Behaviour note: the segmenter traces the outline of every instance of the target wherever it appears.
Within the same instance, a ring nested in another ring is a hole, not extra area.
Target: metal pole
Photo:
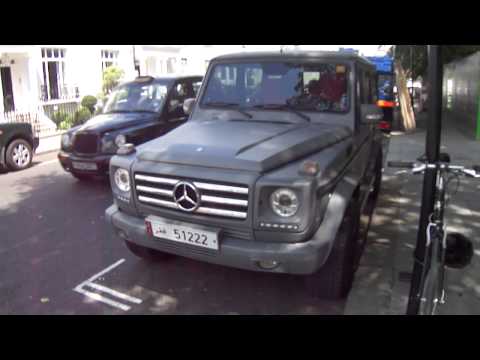
[[[139,77],[141,76],[140,73],[140,67],[141,66],[137,65],[137,62],[135,50],[135,45],[132,45],[133,50],[133,54],[134,68],[137,72]]]
[[[428,100],[428,118],[426,140],[426,155],[428,163],[433,163],[438,161],[439,157],[441,134],[442,91],[442,73],[441,46],[431,45],[428,48],[428,75],[430,86]],[[417,315],[419,310],[421,291],[421,277],[425,264],[424,264],[426,240],[426,230],[428,223],[428,218],[433,211],[437,170],[435,169],[427,169],[424,178],[421,210],[416,248],[414,254],[414,265],[408,304],[407,311],[407,315]]]

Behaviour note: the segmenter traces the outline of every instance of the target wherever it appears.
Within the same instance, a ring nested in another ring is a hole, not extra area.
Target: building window
[[[41,48],[42,62],[42,67],[43,75],[41,89],[41,100],[44,101],[63,98],[68,96],[65,81],[65,60],[66,50],[57,48]]]
[[[107,68],[111,66],[118,66],[118,57],[119,51],[107,50],[101,50],[102,71],[102,72]]]

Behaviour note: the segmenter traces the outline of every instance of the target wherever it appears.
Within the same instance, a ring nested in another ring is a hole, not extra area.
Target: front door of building
[[[3,98],[4,111],[6,112],[10,111],[14,111],[15,107],[14,103],[13,90],[11,71],[11,67],[2,67],[0,68]]]

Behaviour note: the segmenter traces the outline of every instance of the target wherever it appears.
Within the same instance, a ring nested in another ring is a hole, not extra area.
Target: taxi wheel
[[[6,162],[8,167],[11,171],[15,171],[24,169],[30,166],[32,161],[33,155],[32,148],[28,142],[22,139],[18,139],[11,142],[8,147],[6,151]]]
[[[136,244],[129,241],[125,241],[127,248],[135,255],[149,262],[154,262],[166,260],[170,259],[174,257],[174,255],[162,252],[152,249],[141,246]]]
[[[310,275],[306,275],[304,279],[307,291],[315,298],[330,299],[332,300],[345,298],[351,288],[354,277],[355,269],[356,245],[358,243],[359,229],[359,205],[357,199],[352,199],[342,221],[332,249],[326,262],[316,273]]]

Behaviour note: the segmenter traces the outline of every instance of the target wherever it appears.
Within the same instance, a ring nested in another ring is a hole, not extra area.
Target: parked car
[[[7,168],[13,171],[25,169],[30,166],[33,159],[34,153],[39,144],[39,138],[34,135],[31,124],[18,122],[20,123],[0,123],[0,167]]]
[[[123,146],[123,154],[112,157],[110,168],[114,204],[106,210],[106,218],[115,236],[123,240],[134,254],[147,259],[157,259],[173,254],[211,263],[248,270],[301,275],[308,289],[316,296],[338,298],[347,295],[363,248],[368,222],[362,221],[373,212],[381,181],[382,157],[381,134],[376,127],[384,114],[374,101],[376,68],[365,59],[354,54],[323,52],[296,52],[292,53],[253,53],[223,56],[212,60],[197,99],[186,100],[184,105],[190,116],[188,123],[160,138],[138,147]]]
[[[120,85],[111,92],[101,114],[94,117],[82,125],[74,127],[64,134],[61,141],[61,150],[58,154],[58,158],[63,168],[77,178],[81,180],[91,179],[91,177],[108,175],[109,160],[116,152],[119,146],[127,142],[138,145],[163,135],[187,121],[187,116],[183,111],[183,103],[185,99],[197,96],[195,90],[201,80],[202,76],[174,77],[168,77],[155,78],[147,76],[138,78],[133,81]]]

